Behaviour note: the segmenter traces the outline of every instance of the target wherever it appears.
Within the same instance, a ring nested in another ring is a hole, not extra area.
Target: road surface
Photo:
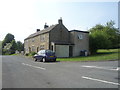
[[[35,62],[31,59],[30,58],[26,58],[23,56],[2,56],[2,88],[118,88],[120,85],[118,82],[118,61],[111,61],[93,62],[49,62],[45,63],[39,62]]]

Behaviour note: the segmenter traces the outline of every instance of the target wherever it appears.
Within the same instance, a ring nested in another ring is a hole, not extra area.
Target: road
[[[118,61],[111,61],[93,62],[49,62],[45,63],[39,62],[35,62],[31,59],[30,58],[26,58],[23,56],[3,56],[2,59],[2,88],[118,88],[120,85],[118,82],[118,71],[117,69],[118,65]]]

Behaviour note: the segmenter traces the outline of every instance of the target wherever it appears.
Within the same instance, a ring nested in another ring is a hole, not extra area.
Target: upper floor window
[[[78,40],[79,38],[80,40],[83,39],[83,34],[79,34],[78,36]]]
[[[45,41],[45,35],[40,35],[40,41]]]
[[[33,43],[35,39],[33,37],[32,41]]]

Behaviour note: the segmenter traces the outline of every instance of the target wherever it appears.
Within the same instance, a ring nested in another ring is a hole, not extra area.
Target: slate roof
[[[58,24],[54,24],[56,25],[53,25],[40,31],[39,31],[28,36],[25,40],[36,36],[41,34],[46,33],[50,31],[55,28]]]

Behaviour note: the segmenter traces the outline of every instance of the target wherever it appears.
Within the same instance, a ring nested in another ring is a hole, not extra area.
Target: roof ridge
[[[54,24],[56,25],[51,25],[51,26],[39,31],[32,34],[28,36],[25,40],[36,36],[50,31],[55,28],[58,24]]]

